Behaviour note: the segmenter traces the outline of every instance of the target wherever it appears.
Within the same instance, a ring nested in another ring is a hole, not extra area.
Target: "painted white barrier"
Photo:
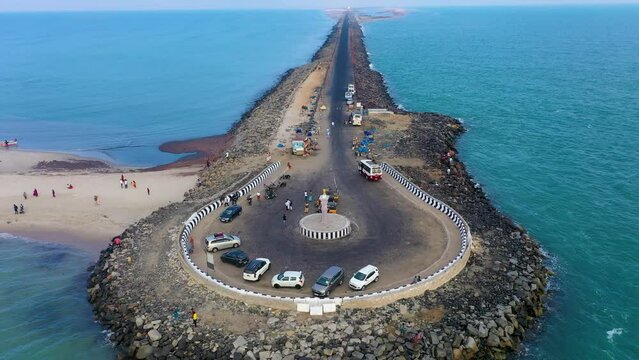
[[[298,298],[274,296],[255,292],[235,287],[212,277],[197,266],[188,253],[187,244],[190,233],[201,220],[221,205],[220,199],[205,206],[189,217],[181,233],[180,242],[183,258],[190,269],[204,284],[213,286],[223,294],[234,295],[244,301],[276,308],[312,312],[318,316],[326,312],[333,312],[337,306],[355,307],[362,306],[382,306],[397,300],[418,295],[424,291],[436,288],[452,278],[463,269],[470,255],[470,243],[472,238],[468,225],[458,213],[446,204],[429,195],[423,190],[411,182],[401,173],[386,163],[381,163],[382,169],[406,188],[417,197],[444,214],[454,222],[460,233],[461,241],[461,246],[459,254],[442,268],[418,282],[382,291],[354,296],[318,299],[313,297]],[[263,181],[281,165],[279,161],[265,168],[260,174],[233,194],[245,195]]]

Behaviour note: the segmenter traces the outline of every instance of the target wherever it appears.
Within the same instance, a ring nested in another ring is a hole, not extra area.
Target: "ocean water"
[[[161,152],[156,148],[163,142],[224,133],[263,92],[272,86],[286,69],[305,63],[322,43],[334,22],[319,11],[167,11],[163,12],[26,13],[0,13],[0,139],[19,138],[21,148],[62,151],[94,156],[127,165],[146,166],[169,162],[178,156]]]
[[[364,24],[366,40],[374,68],[382,72],[396,101],[409,110],[440,112],[461,118],[468,130],[460,142],[461,155],[473,176],[481,183],[497,207],[525,226],[550,255],[549,263],[557,274],[552,281],[548,312],[526,343],[521,355],[526,359],[639,359],[639,104],[639,6],[578,6],[572,7],[449,8],[415,9],[405,18]]]
[[[0,233],[0,340],[0,359],[87,359],[98,360],[115,358],[115,353],[100,325],[94,322],[91,307],[86,298],[86,281],[88,274],[86,267],[94,263],[94,259],[88,255],[65,246],[39,243],[7,234]]]
[[[324,40],[334,22],[319,11],[221,11],[173,12],[44,13],[0,14],[0,139],[19,138],[21,148],[75,153],[92,156],[131,166],[147,166],[169,162],[178,156],[160,152],[157,148],[162,142],[224,133],[263,92],[271,87],[286,69],[306,63]],[[0,234],[0,359],[113,359],[115,355],[100,325],[93,322],[91,308],[86,299],[86,267],[95,261],[92,257],[74,248],[36,242],[6,234]]]

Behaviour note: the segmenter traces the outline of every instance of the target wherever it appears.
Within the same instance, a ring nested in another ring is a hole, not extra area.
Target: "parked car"
[[[257,259],[251,260],[245,268],[243,274],[243,279],[250,281],[256,281],[260,280],[261,276],[270,268],[270,260],[265,258],[255,258]]]
[[[372,265],[366,265],[353,275],[349,282],[350,287],[355,290],[364,290],[370,283],[379,281],[379,269]]]
[[[305,279],[303,273],[300,271],[285,271],[273,276],[271,283],[274,288],[287,287],[295,287],[296,289],[300,289],[303,287]]]
[[[226,208],[219,217],[220,221],[223,222],[230,222],[236,217],[240,215],[242,210],[242,207],[238,205],[233,205]]]
[[[210,252],[216,252],[219,250],[230,248],[236,248],[241,245],[241,241],[238,236],[221,233],[217,233],[205,237],[206,250]]]
[[[317,279],[315,283],[312,287],[312,291],[314,296],[325,297],[330,295],[330,291],[339,285],[343,283],[344,276],[344,272],[342,268],[338,266],[331,266]]]
[[[246,265],[250,260],[248,256],[244,251],[237,249],[224,253],[221,257],[221,261],[225,263],[229,263],[239,267]]]

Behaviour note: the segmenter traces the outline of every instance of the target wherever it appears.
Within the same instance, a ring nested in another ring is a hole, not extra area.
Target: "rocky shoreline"
[[[401,112],[413,118],[408,130],[396,132],[398,144],[385,150],[388,157],[416,157],[424,159],[424,166],[396,166],[418,185],[455,208],[468,221],[474,236],[473,253],[467,267],[454,279],[437,290],[376,309],[340,309],[335,316],[316,319],[293,312],[278,311],[249,305],[217,295],[193,281],[181,266],[177,237],[186,218],[194,211],[236,183],[242,182],[263,167],[265,150],[295,89],[316,66],[323,66],[330,61],[341,26],[340,21],[310,63],[292,70],[248,112],[234,128],[229,160],[218,160],[202,172],[199,186],[187,192],[185,201],[164,207],[129,227],[122,235],[123,245],[103,250],[88,280],[88,296],[98,320],[108,328],[111,340],[123,358],[192,359],[328,359],[503,358],[516,349],[526,330],[543,311],[543,301],[548,274],[538,245],[519,227],[494,208],[457,159],[442,161],[441,154],[455,149],[455,142],[464,130],[457,120],[439,114]],[[383,107],[398,110],[385,88],[381,74],[370,70],[361,32],[356,22],[351,22],[351,46],[358,96],[366,100],[368,108]],[[195,328],[187,315],[192,307],[198,310],[201,321]],[[413,337],[420,332],[425,336],[422,341],[414,342]],[[452,165],[451,175],[444,175]]]

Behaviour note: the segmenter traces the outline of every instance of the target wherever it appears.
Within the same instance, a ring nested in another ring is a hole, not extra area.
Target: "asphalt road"
[[[199,243],[206,233],[221,231],[239,235],[242,239],[242,248],[251,258],[264,257],[271,259],[272,267],[261,281],[253,283],[242,280],[242,269],[218,262],[215,275],[224,281],[239,286],[271,294],[309,296],[312,283],[329,266],[338,265],[346,269],[346,282],[331,294],[337,296],[352,293],[346,283],[356,270],[371,263],[380,269],[380,281],[368,287],[367,292],[393,287],[410,282],[413,276],[438,261],[447,249],[448,238],[446,226],[441,219],[428,213],[383,182],[369,182],[357,173],[357,159],[350,150],[353,136],[362,136],[364,127],[358,128],[343,124],[346,117],[344,96],[348,83],[352,83],[352,70],[350,61],[348,31],[343,31],[340,37],[333,64],[328,76],[325,95],[330,106],[328,121],[321,125],[321,136],[326,137],[326,129],[330,128],[329,147],[321,150],[326,160],[296,158],[285,187],[279,189],[277,198],[254,203],[250,207],[243,201],[244,212],[230,224],[221,224],[215,215],[209,216],[194,232]],[[353,234],[347,238],[335,240],[313,240],[300,236],[298,222],[303,216],[303,191],[311,190],[316,196],[325,187],[337,189],[340,195],[338,212],[350,218],[356,226]],[[286,269],[304,271],[307,282],[303,289],[271,289],[270,278],[278,272]],[[205,266],[204,253],[200,242],[195,256],[199,264]],[[293,200],[293,211],[286,211],[283,206],[287,198]],[[282,219],[283,213],[288,217],[286,223]],[[348,29],[347,18],[343,28]]]

